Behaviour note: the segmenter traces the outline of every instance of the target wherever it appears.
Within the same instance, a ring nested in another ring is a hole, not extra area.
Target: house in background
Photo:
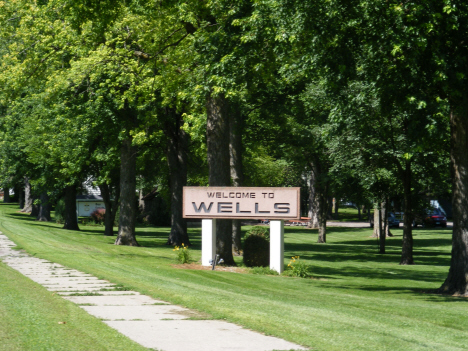
[[[101,195],[79,195],[76,197],[77,217],[89,217],[94,210],[101,208],[105,208],[103,199]]]
[[[105,208],[104,202],[100,192],[99,188],[92,185],[92,180],[88,179],[83,185],[85,195],[77,195],[76,199],[77,217],[90,217],[91,213],[95,210],[101,208]]]

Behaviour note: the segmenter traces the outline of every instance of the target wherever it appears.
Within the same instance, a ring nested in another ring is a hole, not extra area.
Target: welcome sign
[[[236,219],[300,219],[300,188],[294,188],[272,187],[265,188],[255,187],[184,187],[183,192],[183,218],[213,218]]]

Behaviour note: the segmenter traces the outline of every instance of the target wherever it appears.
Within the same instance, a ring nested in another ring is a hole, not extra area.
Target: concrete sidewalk
[[[73,302],[92,315],[103,320],[103,322],[145,347],[167,351],[215,351],[226,350],[249,351],[292,350],[308,350],[303,347],[278,338],[263,335],[234,324],[217,320],[202,320],[197,312],[177,306],[131,291],[120,291],[116,285],[87,274],[41,259],[32,257],[21,251],[12,249],[16,245],[4,235],[0,233],[0,260],[49,290],[54,292]]]

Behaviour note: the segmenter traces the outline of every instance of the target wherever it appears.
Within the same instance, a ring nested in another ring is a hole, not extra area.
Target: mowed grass
[[[331,221],[338,221],[342,222],[346,221],[346,222],[350,221],[359,222],[369,222],[368,217],[368,213],[363,213],[361,210],[361,219],[359,219],[357,208],[356,208],[352,206],[346,206],[342,205],[344,206],[339,207],[338,216],[339,217],[335,218],[335,213],[333,213],[333,215],[334,219]],[[371,213],[373,213],[373,209],[370,209]]]
[[[98,319],[90,315],[74,304],[52,293],[4,264],[0,262],[0,350],[84,350],[148,350],[108,327]]]
[[[401,229],[392,230],[395,237],[387,239],[387,255],[378,254],[377,240],[370,238],[371,228],[328,228],[327,244],[317,244],[317,231],[298,227],[285,227],[285,265],[290,256],[297,255],[312,267],[313,279],[308,279],[223,272],[179,269],[172,266],[176,263],[173,249],[165,245],[170,228],[138,228],[138,241],[142,247],[125,247],[112,245],[115,238],[104,237],[102,227],[83,227],[80,232],[65,231],[55,224],[34,222],[28,215],[17,213],[16,206],[2,204],[0,208],[0,230],[31,254],[107,279],[145,294],[197,310],[217,319],[224,319],[267,334],[277,336],[317,350],[465,350],[468,342],[468,308],[467,299],[430,294],[430,290],[438,288],[446,277],[450,260],[451,240],[451,229],[418,229],[414,231],[415,258],[416,264],[411,266],[399,266],[401,246]],[[200,257],[200,228],[189,230],[193,246],[190,250],[197,261]],[[77,349],[72,341],[68,346],[69,350]]]

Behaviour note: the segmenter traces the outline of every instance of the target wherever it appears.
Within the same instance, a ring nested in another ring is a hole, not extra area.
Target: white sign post
[[[202,265],[207,266],[211,265],[210,261],[216,258],[216,219],[270,219],[270,268],[281,273],[284,268],[284,219],[300,219],[300,188],[266,188],[244,187],[183,187],[183,218],[202,218]]]
[[[202,219],[202,266],[211,266],[211,260],[215,258],[216,252],[216,219]]]
[[[274,270],[281,274],[284,269],[284,220],[271,220],[270,223],[270,269]]]

